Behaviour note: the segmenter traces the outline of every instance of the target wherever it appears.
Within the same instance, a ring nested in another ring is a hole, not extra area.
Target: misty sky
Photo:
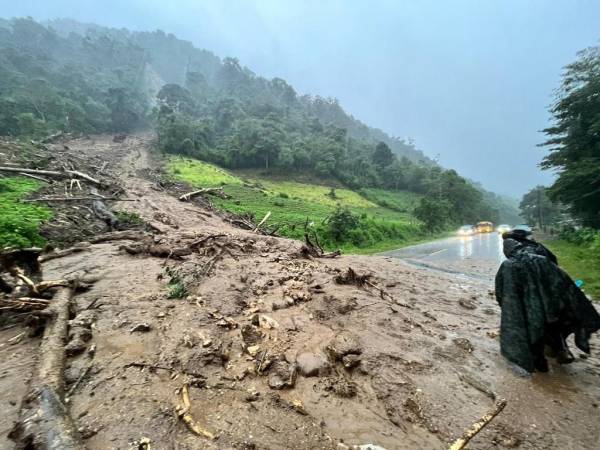
[[[29,15],[37,19],[64,17],[111,26],[142,30],[164,29],[222,56],[234,56],[258,74],[268,77],[278,76],[287,80],[300,92],[337,97],[345,109],[366,123],[403,138],[413,138],[419,148],[432,158],[439,154],[440,163],[484,184],[494,191],[519,196],[534,185],[550,183],[551,175],[536,168],[545,151],[535,146],[545,138],[538,132],[548,124],[547,108],[559,83],[562,67],[573,60],[578,50],[597,43],[600,36],[600,0],[418,0],[409,1],[345,0],[246,0],[97,0],[0,0],[0,15],[5,17]]]

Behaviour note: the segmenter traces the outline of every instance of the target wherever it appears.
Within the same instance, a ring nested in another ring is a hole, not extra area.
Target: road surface
[[[471,236],[457,236],[385,252],[384,255],[404,260],[412,264],[453,273],[457,273],[488,280],[492,279],[504,257],[502,250],[502,239],[500,234],[494,232],[478,234]]]

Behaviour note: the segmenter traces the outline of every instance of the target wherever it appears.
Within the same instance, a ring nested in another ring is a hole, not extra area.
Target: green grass
[[[49,208],[28,203],[20,203],[19,200],[40,188],[42,183],[28,178],[18,177],[0,179],[0,248],[9,247],[23,247],[43,245],[45,241],[39,233],[39,225],[43,222],[49,220],[52,215]]]
[[[403,191],[387,191],[382,189],[367,188],[359,190],[362,196],[381,206],[400,212],[406,213],[410,215],[418,205],[422,196],[413,192]]]
[[[411,214],[412,209],[419,198],[415,193],[394,193],[381,190],[368,190],[369,199],[357,192],[340,187],[335,187],[335,198],[331,194],[332,184],[326,186],[325,181],[319,180],[319,184],[286,180],[262,176],[255,172],[242,172],[238,175],[207,163],[176,156],[169,158],[167,168],[169,175],[175,179],[186,182],[196,188],[222,186],[231,199],[210,198],[218,208],[240,214],[251,213],[257,222],[268,212],[273,213],[266,224],[279,224],[279,234],[302,240],[307,219],[315,229],[322,228],[327,219],[338,206],[344,207],[361,217],[361,229],[352,231],[347,242],[339,243],[328,242],[323,238],[329,248],[338,247],[347,252],[360,253],[373,253],[407,245],[425,238],[421,225]],[[385,200],[394,207],[382,207],[378,202]]]
[[[565,269],[574,280],[581,279],[585,282],[583,289],[588,294],[596,301],[600,300],[600,249],[592,249],[587,245],[579,245],[563,240],[558,239],[543,242],[547,247],[556,254],[560,265]]]

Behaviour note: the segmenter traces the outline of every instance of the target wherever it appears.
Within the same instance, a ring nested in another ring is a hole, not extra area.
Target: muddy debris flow
[[[43,229],[57,248],[31,249],[29,254],[2,253],[2,302],[0,336],[0,395],[5,411],[0,420],[0,448],[45,448],[48,429],[53,429],[64,448],[111,449],[339,449],[362,448],[407,449],[448,449],[458,439],[467,440],[470,449],[510,448],[529,449],[573,448],[594,449],[599,441],[600,366],[598,338],[592,338],[592,357],[528,378],[514,371],[498,353],[499,309],[489,294],[491,283],[410,266],[384,256],[345,256],[324,251],[313,235],[300,242],[273,236],[276,225],[273,218],[263,221],[223,214],[211,207],[211,192],[199,192],[166,179],[161,156],[154,153],[152,134],[128,136],[55,137],[27,157],[7,149],[8,166],[58,172],[32,199],[45,197],[55,216]],[[94,201],[101,201],[107,210],[94,211]]]

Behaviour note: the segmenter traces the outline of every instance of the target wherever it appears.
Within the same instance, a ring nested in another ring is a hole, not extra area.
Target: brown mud
[[[131,254],[122,248],[135,242],[112,241],[91,245],[89,250],[49,261],[43,265],[45,279],[61,278],[78,272],[98,278],[92,288],[76,296],[72,338],[82,326],[91,329],[91,338],[74,350],[65,373],[70,411],[87,449],[141,449],[149,441],[152,449],[325,449],[373,443],[387,449],[443,449],[493,406],[495,398],[507,398],[506,409],[469,443],[468,448],[595,449],[600,441],[600,360],[596,354],[567,366],[551,365],[551,373],[525,378],[515,373],[498,353],[499,312],[488,282],[412,267],[387,257],[345,256],[333,259],[306,259],[298,257],[300,242],[254,234],[231,226],[194,202],[180,202],[159,183],[159,158],[152,155],[150,135],[138,135],[115,144],[110,136],[68,141],[69,149],[85,158],[108,162],[105,170],[121,183],[125,196],[137,201],[112,204],[113,208],[135,212],[161,232],[153,240],[170,248],[186,248],[210,235],[225,235],[204,240],[201,249],[175,259]],[[0,398],[4,413],[0,421],[0,448],[14,448],[6,436],[16,418],[29,375],[34,372],[40,338],[30,337],[20,325],[0,330]],[[189,387],[190,415],[198,426],[215,435],[215,440],[196,434],[175,414],[184,384]],[[383,297],[370,285],[337,284],[335,278],[351,267],[359,274],[371,273],[370,282],[392,295]],[[600,341],[593,337],[592,351],[600,351]],[[183,298],[168,298],[173,293],[184,294]]]

